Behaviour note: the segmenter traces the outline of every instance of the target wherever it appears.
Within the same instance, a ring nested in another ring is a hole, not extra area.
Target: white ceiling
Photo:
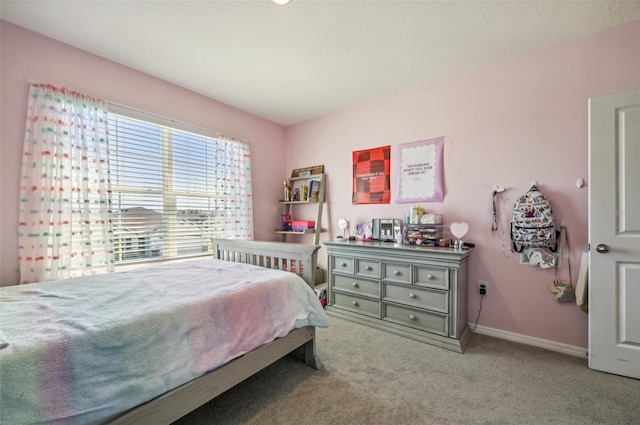
[[[170,82],[283,125],[290,125],[406,89],[433,82],[508,58],[640,18],[640,1],[364,1],[294,0],[287,6],[278,6],[267,0],[239,1],[109,1],[81,0],[17,1],[1,0],[0,15],[2,19]]]

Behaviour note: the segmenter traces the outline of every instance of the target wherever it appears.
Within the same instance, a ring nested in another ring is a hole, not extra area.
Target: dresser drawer
[[[356,272],[355,270],[356,275],[374,278],[380,278],[380,261],[360,259],[356,259]]]
[[[379,281],[372,281],[351,276],[335,275],[334,277],[333,285],[335,289],[362,295],[374,296],[378,298],[380,294],[380,286]]]
[[[449,293],[445,291],[426,289],[422,289],[415,287],[407,287],[385,284],[384,287],[383,300],[431,310],[443,313],[448,313],[449,309]]]
[[[449,289],[448,269],[444,268],[431,267],[415,266],[414,269],[415,278],[413,283],[416,285],[440,289]]]
[[[442,335],[448,336],[448,316],[436,313],[426,312],[385,303],[383,303],[383,319],[389,321],[396,323]]]
[[[343,256],[333,256],[332,271],[340,273],[353,274],[354,272],[354,265],[355,261],[353,257]]]
[[[383,267],[384,270],[384,274],[383,278],[385,281],[392,282],[408,284],[412,283],[411,269],[411,265],[405,264],[389,264],[385,263]]]
[[[370,300],[346,294],[334,292],[334,306],[366,315],[378,318],[380,317],[380,303],[376,300]]]

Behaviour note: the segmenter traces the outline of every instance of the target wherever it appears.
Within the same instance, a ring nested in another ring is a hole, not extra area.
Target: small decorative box
[[[442,224],[442,217],[444,217],[440,214],[436,214],[426,213],[428,214],[423,214],[420,218],[420,224]]]
[[[309,229],[314,229],[315,227],[315,221],[310,221],[296,220],[292,222],[292,230],[295,231],[303,231]]]

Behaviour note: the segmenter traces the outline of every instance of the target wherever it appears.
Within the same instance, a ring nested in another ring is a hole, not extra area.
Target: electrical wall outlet
[[[483,296],[487,295],[488,289],[488,282],[484,281],[478,281],[478,291],[479,295]]]

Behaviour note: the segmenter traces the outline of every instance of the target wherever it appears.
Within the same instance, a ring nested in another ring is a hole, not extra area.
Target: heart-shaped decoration
[[[450,228],[451,233],[455,236],[456,239],[461,239],[467,234],[468,230],[468,224],[463,222],[458,223],[454,222],[455,223],[451,223]]]

